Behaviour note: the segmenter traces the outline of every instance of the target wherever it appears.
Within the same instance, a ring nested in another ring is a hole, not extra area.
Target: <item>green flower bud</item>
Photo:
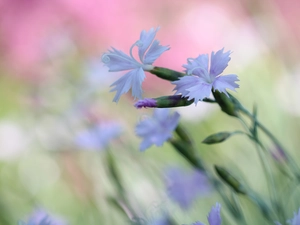
[[[202,143],[207,144],[213,144],[220,143],[224,141],[229,138],[232,134],[231,132],[218,132],[220,133],[213,134],[209,136],[202,141]]]
[[[216,166],[214,166],[217,173],[224,182],[226,183],[233,189],[238,193],[242,194],[246,194],[246,191],[242,184],[233,176],[225,169],[221,167],[214,165]]]
[[[154,67],[153,69],[149,71],[151,73],[157,76],[157,77],[161,78],[165,80],[174,81],[179,80],[179,78],[185,76],[185,74],[183,73],[172,70],[165,68],[158,67]]]
[[[231,116],[233,116],[238,117],[237,111],[238,113],[240,103],[239,103],[237,99],[235,99],[232,95],[228,94],[229,96],[229,97],[225,94],[215,90],[215,91],[212,92],[214,97],[216,101],[219,105],[220,106],[222,111]]]

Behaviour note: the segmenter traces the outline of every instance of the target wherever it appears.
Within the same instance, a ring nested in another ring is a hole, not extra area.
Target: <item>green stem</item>
[[[205,167],[205,166],[197,153],[197,152],[193,144],[194,143],[192,138],[191,137],[187,132],[182,125],[180,125],[176,128],[175,132],[177,133],[181,140],[171,139],[169,139],[169,141],[174,148],[195,168],[205,173],[212,184],[220,195],[223,200],[227,206],[229,210],[232,215],[233,216],[243,224],[246,224],[245,221],[243,214],[240,210],[233,205],[223,192],[221,188],[222,183],[213,176]]]
[[[273,221],[274,215],[274,214],[270,209],[266,203],[259,198],[257,197],[255,193],[249,193],[245,196],[247,196],[247,198],[260,208],[260,210],[265,218],[266,219],[271,223],[269,224],[274,224],[274,219]]]
[[[299,167],[288,153],[283,147],[277,138],[262,124],[249,112],[242,106],[240,105],[239,107],[241,111],[253,121],[254,121],[259,128],[272,140],[274,144],[284,152],[285,157],[286,157],[288,162],[291,162],[287,165],[289,165],[291,170],[300,182],[300,180]]]
[[[262,165],[265,176],[268,181],[267,184],[269,190],[271,202],[272,202],[272,205],[275,209],[279,218],[283,221],[284,221],[285,217],[284,218],[284,213],[279,203],[280,202],[278,197],[276,193],[277,193],[276,186],[274,180],[274,178],[271,171],[270,164],[269,160],[264,157],[262,153],[259,148],[260,148],[264,151],[267,152],[267,150],[261,142],[257,136],[257,135],[252,132],[247,125],[243,119],[240,116],[238,117],[240,121],[248,131],[250,133],[252,133],[252,135],[248,134],[246,135],[254,142],[256,150],[258,154],[261,165]]]

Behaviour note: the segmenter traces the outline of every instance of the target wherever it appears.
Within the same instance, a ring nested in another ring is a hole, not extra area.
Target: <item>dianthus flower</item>
[[[218,203],[215,204],[217,205],[212,207],[210,212],[208,216],[208,219],[209,225],[221,225],[222,222],[220,214],[221,207],[222,206]],[[192,225],[205,225],[205,224],[200,222],[196,222]]]
[[[169,197],[178,203],[182,208],[187,209],[191,206],[193,202],[198,197],[207,195],[211,189],[207,176],[201,171],[195,170],[188,172],[176,167],[167,169],[166,174],[166,180],[168,192]]]
[[[140,35],[140,39],[131,46],[130,51],[130,57],[123,52],[114,48],[107,53],[103,54],[102,59],[103,63],[108,67],[110,72],[113,72],[131,70],[111,85],[112,88],[111,91],[115,91],[117,92],[113,100],[114,102],[118,102],[121,95],[127,93],[131,89],[133,98],[142,99],[142,82],[144,81],[145,75],[144,71],[149,71],[154,68],[152,65],[155,60],[164,52],[170,49],[169,46],[161,46],[158,40],[154,40],[156,33],[160,28],[151,28],[147,33],[144,29]],[[138,53],[140,62],[136,60],[133,56],[132,50],[136,45],[138,48]]]
[[[75,141],[78,146],[89,150],[103,150],[112,140],[116,138],[120,135],[122,131],[121,127],[118,123],[114,122],[110,122],[106,122],[98,123],[93,125],[88,129],[84,130],[79,133],[78,134]]]
[[[34,211],[30,216],[27,223],[22,221],[21,221],[17,224],[22,225],[66,225],[67,223],[62,220],[61,220],[57,218],[52,217],[47,214],[47,212],[41,209],[38,209]]]
[[[136,127],[136,134],[140,137],[144,139],[141,144],[140,146],[140,150],[143,151],[150,147],[153,143],[157,146],[162,146],[165,141],[172,137],[172,134],[179,122],[180,115],[176,112],[172,114],[170,114],[170,110],[167,108],[162,109],[158,108],[154,110],[153,116],[145,119],[139,122]]]
[[[288,224],[293,225],[299,225],[300,223],[300,209],[299,207],[298,213],[294,212],[294,216],[293,218],[286,221]],[[274,223],[277,225],[281,225],[281,223],[277,222]]]
[[[197,104],[198,101],[209,97],[212,90],[214,91],[217,90],[227,95],[228,95],[226,89],[234,90],[240,86],[234,82],[239,81],[236,75],[232,74],[228,75],[220,75],[227,66],[231,58],[229,56],[231,52],[230,51],[223,53],[224,48],[214,53],[212,51],[210,62],[210,69],[209,64],[208,54],[204,54],[200,55],[196,58],[190,58],[187,60],[188,64],[182,66],[186,69],[187,76],[181,77],[178,81],[171,82],[177,86],[173,89],[177,92],[174,94],[182,94],[182,97],[188,97],[188,101],[194,99],[194,103]]]

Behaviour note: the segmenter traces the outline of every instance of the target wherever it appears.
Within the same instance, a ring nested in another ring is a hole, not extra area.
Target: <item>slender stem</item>
[[[206,168],[198,154],[193,144],[194,142],[192,138],[187,132],[182,125],[181,125],[176,128],[175,132],[177,133],[181,140],[171,139],[169,139],[170,144],[191,164],[194,168],[200,170],[204,173],[205,173],[208,178],[219,194],[225,203],[228,207],[231,214],[241,222],[246,225],[245,221],[244,217],[242,214],[241,210],[233,206],[233,205],[227,197],[222,191],[223,190],[219,187],[222,183],[213,176]],[[237,133],[242,133],[242,131],[237,131]]]
[[[289,163],[290,168],[299,181],[300,181],[299,167],[298,166],[293,159],[283,147],[277,138],[262,124],[249,112],[242,106],[240,104],[240,110],[252,120],[256,122],[257,126],[271,139],[275,145],[283,151]]]
[[[233,192],[231,192],[231,196],[233,200],[233,201],[237,207],[239,207],[241,209],[240,202],[236,195],[235,196]],[[244,215],[242,209],[241,211],[240,209],[241,215],[241,222],[243,222],[243,224],[247,225],[247,223]]]
[[[272,174],[269,162],[269,160],[264,157],[262,153],[259,148],[260,148],[266,152],[267,152],[267,150],[256,135],[251,131],[244,120],[239,116],[238,118],[243,125],[252,135],[247,134],[249,138],[255,143],[255,147],[259,157],[261,165],[262,165],[265,176],[268,181],[267,184],[269,190],[271,202],[273,203],[272,205],[274,206],[278,216],[279,216],[282,221],[284,221],[284,213],[280,206],[279,202],[280,202],[278,197],[276,193],[277,193],[276,186],[274,180],[273,174]]]

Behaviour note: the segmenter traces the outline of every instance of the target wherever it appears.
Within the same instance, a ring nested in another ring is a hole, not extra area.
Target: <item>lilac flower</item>
[[[66,225],[66,223],[62,220],[49,216],[45,211],[41,209],[36,209],[38,210],[34,211],[32,215],[31,214],[27,223],[26,223],[22,221],[19,222],[19,225]]]
[[[287,221],[290,225],[299,225],[300,223],[300,209],[299,207],[298,213],[294,212],[294,217],[291,219]]]
[[[293,225],[300,225],[300,209],[299,207],[298,213],[294,212],[294,216],[293,218],[286,221],[288,224]],[[274,223],[277,225],[281,225],[281,223],[277,222]]]
[[[218,203],[215,204],[217,205],[212,207],[210,212],[208,216],[208,219],[209,225],[221,225],[222,222],[220,214],[221,207],[222,206]],[[192,225],[205,225],[205,224],[200,222],[196,222]]]
[[[186,209],[190,207],[195,199],[198,197],[206,195],[210,192],[211,188],[208,180],[205,174],[198,170],[195,170],[188,172],[176,167],[170,168],[166,171],[166,175],[168,192],[169,196],[175,201],[183,208]]]
[[[222,92],[227,95],[226,89],[234,90],[240,86],[234,82],[238,80],[237,75],[230,74],[222,76],[220,75],[227,66],[231,58],[229,57],[230,51],[223,53],[224,48],[214,53],[213,51],[211,55],[210,66],[210,70],[208,67],[208,54],[204,54],[200,55],[196,58],[188,58],[188,65],[183,65],[186,69],[187,76],[182,77],[177,81],[171,82],[177,86],[173,89],[176,90],[176,94],[182,93],[182,97],[188,97],[188,101],[194,99],[194,103],[197,104],[198,101],[203,99],[209,97],[212,90]]]
[[[94,125],[89,129],[82,131],[77,135],[76,140],[76,144],[80,147],[88,149],[97,150],[102,150],[108,145],[110,141],[118,137],[121,133],[121,126],[118,124],[114,122],[102,122],[104,123],[99,123]]]
[[[149,71],[154,68],[152,65],[155,60],[164,52],[170,49],[169,46],[161,46],[158,40],[154,40],[156,33],[160,28],[151,28],[147,33],[144,29],[140,35],[140,39],[131,46],[130,51],[130,57],[123,52],[114,48],[106,53],[102,56],[102,60],[105,65],[109,67],[110,72],[124,71],[131,70],[111,85],[113,87],[110,91],[115,91],[117,92],[113,100],[114,102],[118,102],[121,95],[127,93],[131,87],[133,97],[140,99],[142,98],[142,90],[141,86],[144,79],[145,75],[144,71]],[[138,53],[140,62],[136,60],[133,56],[132,50],[136,45],[138,48]]]
[[[141,144],[140,146],[140,150],[143,151],[150,147],[153,143],[157,146],[162,146],[165,141],[172,137],[172,133],[177,126],[179,122],[179,117],[180,117],[179,113],[176,112],[170,115],[170,110],[166,108],[162,109],[155,109],[152,117],[147,118],[139,122],[136,127],[136,134],[142,138],[144,139]]]

